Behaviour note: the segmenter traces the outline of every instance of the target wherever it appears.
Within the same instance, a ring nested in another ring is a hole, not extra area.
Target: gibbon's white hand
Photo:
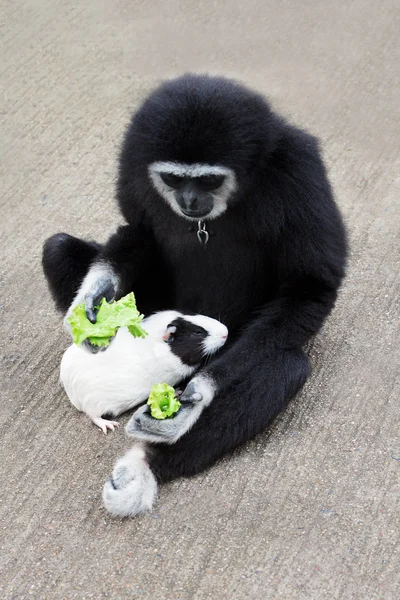
[[[92,324],[96,322],[98,309],[103,298],[110,302],[114,300],[116,295],[116,287],[115,278],[111,270],[106,270],[100,266],[95,265],[90,270],[83,282],[74,300],[69,309],[64,321],[65,328],[70,333],[71,329],[68,320],[75,306],[83,302],[85,305],[85,310],[87,317]],[[96,354],[99,350],[104,350],[108,347],[99,347],[91,344],[88,339],[81,344],[85,349]]]
[[[138,440],[159,443],[173,444],[181,437],[192,427],[199,417],[201,413],[212,401],[216,392],[216,387],[211,377],[200,372],[190,381],[185,389],[180,396],[181,407],[174,417],[162,420],[158,420],[152,417],[150,411],[150,407],[147,405],[142,406],[135,412],[126,426],[126,431],[128,435]]]

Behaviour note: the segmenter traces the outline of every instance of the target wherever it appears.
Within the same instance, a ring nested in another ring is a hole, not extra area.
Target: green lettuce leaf
[[[86,316],[85,307],[84,303],[75,306],[70,316],[67,320],[71,327],[72,336],[74,344],[81,344],[85,339],[89,339],[90,343],[96,346],[108,346],[112,338],[120,327],[127,327],[131,334],[136,337],[144,337],[148,334],[140,325],[144,317],[137,310],[134,294],[132,292],[119,300],[109,304],[105,299],[101,301],[97,315],[96,323],[91,323]]]
[[[149,398],[147,403],[150,407],[152,417],[156,419],[164,419],[168,417],[172,417],[180,408],[181,404],[176,398],[174,388],[164,383],[153,385],[150,393]]]

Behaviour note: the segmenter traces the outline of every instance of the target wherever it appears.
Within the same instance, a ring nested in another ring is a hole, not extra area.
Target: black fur
[[[166,341],[170,346],[172,353],[179,357],[182,362],[187,365],[192,366],[200,364],[204,357],[204,352],[203,343],[208,336],[208,332],[203,328],[181,317],[173,320],[170,325],[176,327],[176,332],[169,337]]]
[[[222,320],[230,330],[229,344],[204,370],[217,382],[218,394],[193,428],[173,446],[154,446],[149,455],[150,464],[160,480],[198,473],[228,451],[265,429],[304,383],[309,372],[309,363],[301,348],[320,328],[333,307],[344,272],[346,253],[345,231],[331,191],[316,138],[287,123],[273,112],[262,97],[229,80],[204,76],[185,76],[164,84],[147,99],[133,118],[125,137],[120,159],[117,201],[128,224],[119,229],[97,255],[110,262],[122,277],[121,295],[134,290],[140,310],[146,314],[155,309],[169,308],[200,313]],[[229,202],[228,210],[209,225],[214,234],[204,250],[188,222],[173,212],[149,182],[148,164],[161,160],[215,164],[233,168],[239,187]],[[44,250],[45,273],[58,306],[64,309],[68,306],[87,266],[93,260],[93,247],[79,240],[61,239],[55,251],[53,237]]]
[[[49,238],[44,245],[42,263],[45,275],[47,279],[50,291],[58,309],[63,312],[67,311],[79,287],[89,268],[101,249],[101,245],[94,242],[86,242],[65,233],[58,233]]]
[[[232,380],[203,412],[193,428],[173,445],[159,444],[147,447],[148,461],[155,475],[160,482],[165,482],[180,476],[191,476],[199,473],[237,446],[251,439],[264,430],[279,413],[305,382],[310,372],[309,360],[301,350],[276,351],[271,357],[260,357],[257,362],[251,363],[246,377],[235,377],[235,366],[230,365]]]

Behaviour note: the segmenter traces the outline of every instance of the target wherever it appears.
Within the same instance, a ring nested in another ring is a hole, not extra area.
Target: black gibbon
[[[265,429],[304,383],[311,368],[302,347],[318,332],[334,305],[344,273],[346,257],[345,230],[332,193],[316,139],[273,112],[264,98],[233,81],[214,76],[186,75],[164,83],[150,95],[134,115],[126,133],[120,157],[117,199],[125,222],[104,246],[62,234],[53,235],[44,245],[43,266],[56,306],[63,311],[84,300],[89,319],[96,320],[96,307],[103,296],[109,300],[134,290],[139,309],[147,315],[162,308],[199,313],[221,320],[229,329],[228,343],[187,384],[181,397],[182,407],[173,419],[153,420],[146,407],[139,408],[126,427],[129,434],[139,442],[117,463],[112,476],[105,485],[103,496],[106,507],[113,514],[132,515],[151,507],[158,482],[197,473],[213,464],[221,456]]]

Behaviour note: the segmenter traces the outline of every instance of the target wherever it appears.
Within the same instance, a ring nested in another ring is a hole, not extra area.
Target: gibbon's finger
[[[91,323],[96,323],[98,309],[103,298],[110,302],[114,300],[116,292],[115,288],[111,280],[106,277],[100,277],[94,284],[90,290],[85,296],[84,298],[86,314]]]
[[[94,324],[96,322],[97,316],[97,312],[98,308],[94,306],[94,301],[93,297],[90,296],[85,298],[85,307],[86,315],[89,321]]]
[[[82,348],[91,353],[94,354],[98,353],[102,348],[103,347],[96,346],[90,343],[89,339],[85,339],[82,343],[81,346]]]

